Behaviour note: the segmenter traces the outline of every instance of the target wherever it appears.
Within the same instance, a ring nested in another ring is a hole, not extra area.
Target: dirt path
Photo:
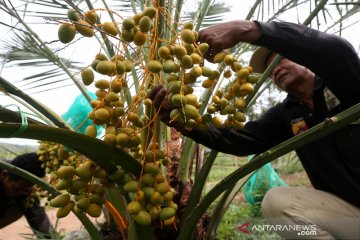
[[[33,234],[24,216],[22,218],[8,226],[4,228],[0,229],[0,240],[20,240],[25,239],[24,234]],[[62,230],[63,233],[66,233],[81,229],[82,225],[76,216],[72,212],[66,217],[59,220],[57,227],[58,231]],[[56,220],[56,209],[50,209],[47,213],[54,227],[55,226]],[[98,219],[90,219],[94,222],[103,220],[100,218]]]

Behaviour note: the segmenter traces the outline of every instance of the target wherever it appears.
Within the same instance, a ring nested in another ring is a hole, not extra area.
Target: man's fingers
[[[167,91],[163,88],[159,90],[155,97],[153,101],[154,105],[157,109],[161,106],[163,101],[165,98],[167,94]]]
[[[214,58],[216,54],[220,52],[218,49],[214,48],[210,48],[205,54],[204,56],[206,60],[212,63],[214,63]]]
[[[167,97],[167,90],[162,87],[161,85],[157,85],[152,89],[148,96],[152,101],[153,99],[153,104],[156,109],[160,111],[158,116],[162,122],[163,122],[168,125],[168,126],[173,127],[179,131],[181,131],[184,127],[184,122],[182,121],[171,121],[170,116],[170,112],[176,107],[174,106],[169,104],[166,97]]]
[[[209,62],[214,63],[213,60],[213,56],[211,52],[209,51],[205,53],[204,58]]]
[[[197,42],[200,43],[207,42],[207,38],[208,34],[207,35],[206,31],[202,30],[198,32],[198,37]]]
[[[203,36],[201,35],[203,35],[202,31],[199,31],[198,33],[197,44],[199,44],[203,42]]]
[[[149,97],[153,102],[155,98],[158,93],[162,88],[163,90],[163,86],[161,85],[157,85],[153,87],[148,95],[148,99]]]

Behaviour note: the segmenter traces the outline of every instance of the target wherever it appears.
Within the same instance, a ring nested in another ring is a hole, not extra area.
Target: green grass
[[[216,182],[222,179],[247,162],[247,158],[245,157],[238,157],[226,154],[220,153],[219,153],[208,176],[208,177],[207,181],[214,182]]]
[[[225,214],[219,226],[218,225],[217,238],[219,240],[246,240],[248,239],[265,240],[271,239],[276,240],[282,239],[276,233],[261,231],[263,232],[252,231],[251,228],[254,224],[266,224],[266,221],[261,214],[261,211],[259,211],[258,206],[253,206],[246,203],[232,203],[229,207],[228,211]],[[246,223],[249,223],[249,235],[239,230],[238,227]]]
[[[236,168],[234,167],[227,167],[215,165],[211,170],[208,176],[208,177],[207,181],[214,182],[218,181],[222,179],[233,172]]]
[[[293,173],[300,172],[304,171],[303,167],[300,161],[295,154],[295,156],[292,155],[288,156],[285,155],[284,157],[280,158],[274,162],[274,165],[277,171],[280,175],[293,174]]]
[[[219,153],[212,167],[207,180],[209,182],[216,182],[222,179],[228,175],[241,166],[248,162],[247,157],[238,157],[221,153]],[[304,171],[303,167],[301,163],[297,157],[295,152],[291,152],[287,154],[272,162],[272,166],[279,175],[286,175]]]

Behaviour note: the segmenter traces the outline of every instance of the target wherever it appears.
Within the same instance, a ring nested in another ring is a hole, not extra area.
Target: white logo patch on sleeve
[[[331,90],[326,87],[325,87],[323,91],[324,95],[325,102],[328,110],[329,111],[333,110],[333,109],[339,105],[340,105],[340,101]]]

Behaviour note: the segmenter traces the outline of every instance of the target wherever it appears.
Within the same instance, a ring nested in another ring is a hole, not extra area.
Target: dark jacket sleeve
[[[284,114],[281,110],[283,104],[279,104],[272,108],[265,113],[258,119],[255,121],[248,122],[243,129],[238,129],[238,130],[229,127],[217,128],[211,125],[209,130],[203,130],[195,128],[190,132],[184,135],[203,145],[216,151],[222,152],[239,156],[243,156],[251,154],[261,153],[280,143],[288,138],[288,132],[286,128],[287,125],[284,121],[281,115]]]
[[[26,218],[31,228],[32,228],[43,233],[49,233],[49,231],[52,227],[49,219],[46,213],[44,208],[40,206],[38,201],[35,201],[34,205],[32,207],[24,209],[24,215]]]
[[[355,104],[360,102],[360,60],[358,55],[350,43],[346,40],[335,35],[329,34],[301,25],[285,22],[268,22],[270,23],[257,22],[262,30],[261,38],[253,44],[266,47],[282,56],[308,68],[323,79],[325,79],[327,85],[341,101],[344,108],[347,108]]]
[[[360,62],[359,58],[351,44],[344,39],[337,36],[324,33],[301,25],[284,22],[271,22],[269,23],[257,22],[262,30],[262,36],[253,44],[266,47],[295,62],[308,68],[321,78],[325,80],[328,87],[340,100],[343,107],[347,108],[359,102],[360,102]],[[222,128],[218,129],[213,127],[206,131],[195,129],[185,135],[202,144],[214,150],[241,156],[251,154],[263,152],[287,139],[291,137],[292,135],[287,128],[288,124],[284,119],[289,119],[281,109],[284,105],[282,103],[266,112],[260,119],[247,123],[244,129],[240,130],[236,130],[229,128]]]

